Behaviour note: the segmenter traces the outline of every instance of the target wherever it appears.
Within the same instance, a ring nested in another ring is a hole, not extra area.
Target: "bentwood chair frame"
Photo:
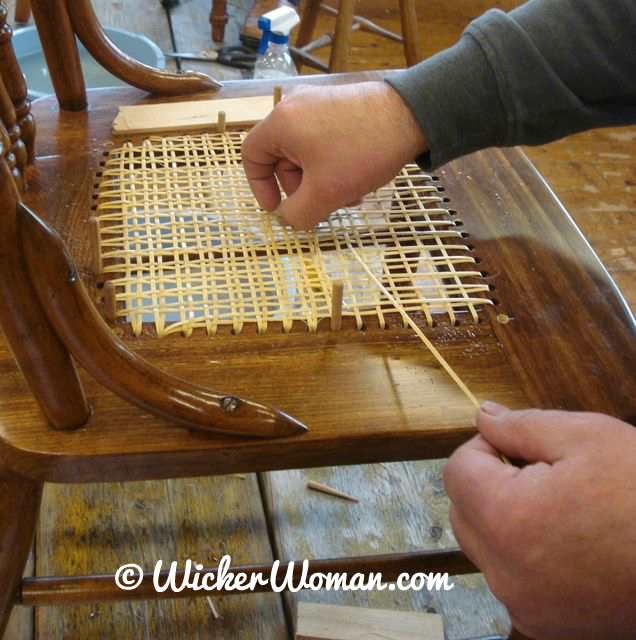
[[[214,41],[218,43],[223,42],[225,27],[228,21],[227,10],[227,0],[212,0],[212,4],[209,19],[212,29],[212,36]],[[16,0],[15,17],[15,21],[22,24],[27,23],[31,16],[31,0]]]
[[[14,54],[5,9],[0,10],[0,229],[0,320],[4,335],[40,409],[3,399],[0,422],[0,635],[15,604],[34,605],[140,598],[193,597],[193,591],[155,593],[150,574],[133,594],[120,592],[111,576],[21,578],[33,539],[44,482],[128,481],[336,464],[344,464],[444,456],[473,434],[471,428],[436,432],[349,433],[304,449],[293,444],[306,436],[275,438],[302,432],[303,426],[282,412],[232,395],[220,394],[168,376],[133,353],[110,332],[88,296],[68,250],[52,226],[23,204],[20,194],[26,191],[29,202],[44,208],[56,198],[41,188],[43,177],[35,159],[35,126],[23,77]],[[146,67],[120,53],[104,34],[87,0],[33,0],[32,5],[61,112],[49,108],[38,126],[60,153],[73,154],[77,124],[86,122],[87,97],[74,34],[107,69],[134,86],[160,96],[175,96],[215,90],[218,85],[202,74],[174,75]],[[633,418],[634,387],[629,377],[634,331],[633,321],[606,273],[565,216],[554,223],[568,238],[568,252],[584,253],[596,276],[582,279],[581,294],[599,289],[594,304],[605,332],[591,331],[589,321],[574,338],[562,337],[560,354],[574,358],[573,339],[585,349],[596,349],[603,365],[621,377],[622,385],[600,386],[589,372],[598,364],[581,360],[582,382],[575,386],[549,366],[523,380],[531,402],[576,407],[583,397],[587,407]],[[453,550],[313,561],[311,571],[382,572],[387,580],[405,571],[471,573],[477,570],[460,550]],[[100,418],[108,404],[102,394],[93,413],[83,388],[94,379],[122,398],[165,420],[161,441],[132,423],[122,402],[106,420]],[[537,341],[528,340],[518,349],[502,324],[499,336],[519,361],[533,362],[539,367]],[[239,447],[238,438],[196,439],[179,427],[262,437],[257,444]],[[549,286],[534,290],[531,283],[518,289],[531,292],[525,305],[530,311],[552,293]],[[581,271],[558,261],[560,277],[578,278]],[[577,322],[567,304],[579,290],[566,293],[561,315]],[[37,449],[44,433],[57,449],[50,454]],[[95,104],[114,99],[105,92],[94,93]],[[521,174],[531,175],[522,160],[513,160]],[[72,221],[55,219],[68,236]],[[5,375],[22,384],[5,360]],[[245,572],[267,571],[269,566],[250,566]],[[304,336],[296,335],[288,339],[306,345]],[[531,320],[540,327],[552,317]],[[22,418],[34,422],[15,428]],[[267,342],[276,350],[278,336]],[[510,251],[499,254],[505,263]],[[101,435],[94,445],[91,434]],[[85,370],[80,376],[75,361]]]

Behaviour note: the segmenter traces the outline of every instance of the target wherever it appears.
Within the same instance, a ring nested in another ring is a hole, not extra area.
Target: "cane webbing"
[[[294,320],[304,321],[312,331],[331,313],[331,282],[344,281],[343,316],[353,316],[360,329],[366,316],[376,316],[381,327],[385,326],[385,314],[396,312],[351,253],[353,245],[369,267],[407,312],[421,312],[427,323],[432,325],[434,314],[447,314],[453,324],[460,313],[477,322],[479,306],[492,303],[487,298],[488,285],[483,281],[453,213],[446,210],[438,182],[414,165],[407,165],[391,183],[366,197],[360,206],[338,210],[311,232],[297,232],[281,223],[275,215],[262,212],[254,199],[241,166],[240,150],[245,131],[227,131],[223,133],[150,138],[139,144],[128,142],[108,152],[98,185],[96,210],[100,270],[113,286],[117,317],[125,318],[139,335],[145,322],[153,324],[159,336],[178,331],[188,334],[200,327],[213,335],[220,325],[229,324],[239,333],[246,323],[256,323],[259,331],[266,331],[269,322],[278,321],[289,331]]]

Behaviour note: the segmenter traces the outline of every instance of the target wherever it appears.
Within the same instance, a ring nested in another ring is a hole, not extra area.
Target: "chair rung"
[[[162,599],[205,596],[211,593],[203,589],[197,590],[187,587],[177,593],[170,588],[163,592],[157,592],[154,587],[152,573],[144,573],[139,586],[129,591],[121,590],[116,584],[114,575],[100,575],[57,577],[31,577],[23,579],[16,603],[25,606],[61,605],[128,600]],[[331,559],[313,560],[309,562],[308,576],[318,573],[331,573],[364,574],[381,573],[384,582],[394,582],[401,573],[448,573],[452,575],[475,573],[479,571],[460,549],[441,551],[422,551]],[[270,575],[272,564],[265,563],[257,565],[243,565],[230,568],[233,573],[243,573],[248,576],[261,574],[265,577]],[[296,562],[294,569],[294,581],[299,581],[302,570],[302,562]],[[256,584],[255,592],[271,592],[271,585]],[[205,568],[199,573],[216,575],[218,569]],[[184,571],[176,573],[176,583],[180,585],[184,577]],[[229,595],[242,592],[221,589],[216,593]],[[282,566],[278,576],[286,575],[286,567]],[[162,584],[169,572],[164,570],[161,574]]]
[[[353,26],[355,31],[357,28],[372,32],[376,34],[400,43],[404,41],[401,35],[380,26],[368,19],[361,16],[353,15]],[[326,4],[321,4],[320,9],[332,15],[337,16],[338,14],[338,10]]]

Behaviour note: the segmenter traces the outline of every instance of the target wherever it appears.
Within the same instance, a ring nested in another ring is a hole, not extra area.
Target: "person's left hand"
[[[456,450],[445,467],[444,480],[451,503],[451,522],[459,544],[471,560],[481,569],[494,595],[505,604],[516,628],[530,637],[545,640],[636,639],[636,430],[625,422],[600,414],[534,410],[512,411],[492,403],[484,403],[476,421],[480,434]],[[498,450],[511,458],[529,462],[522,469],[501,462]]]

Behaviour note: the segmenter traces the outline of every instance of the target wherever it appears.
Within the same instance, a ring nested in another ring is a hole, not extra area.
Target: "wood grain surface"
[[[426,549],[431,550],[453,547],[457,545],[448,520],[448,503],[441,477],[443,462],[439,461],[394,463],[268,473],[271,490],[266,503],[275,537],[275,550],[282,559],[303,558],[307,556],[330,557],[394,552],[400,550]],[[481,576],[453,577],[454,589],[446,592],[411,591],[335,592],[306,592],[286,596],[289,609],[294,611],[298,601],[403,610],[437,612],[443,615],[447,640],[459,640],[489,633],[506,633],[509,623],[505,609],[489,594]],[[305,484],[312,479],[359,497],[359,503],[352,503],[308,490]]]
[[[377,637],[386,640],[445,640],[441,617],[431,614],[327,605],[319,605],[311,603],[299,603],[298,612],[298,624],[296,640],[361,640],[371,637]]]
[[[273,108],[273,96],[253,96],[248,99],[226,99],[186,102],[169,105],[149,105],[121,106],[113,123],[113,133],[122,136],[160,134],[166,132],[182,132],[194,130],[218,130],[219,111],[225,113],[225,125],[242,125],[248,127],[252,126],[267,116]]]
[[[633,127],[580,134],[565,141],[526,150],[534,162],[549,181],[586,234],[632,305],[636,309],[636,227],[633,223],[636,141]],[[453,542],[444,519],[445,503],[439,475],[441,461],[374,465],[365,468],[345,467],[307,472],[326,482],[353,492],[372,503],[388,501],[392,495],[408,504],[399,510],[376,510],[371,535],[389,528],[380,521],[389,515],[394,528],[410,528],[411,517],[425,524],[413,533],[415,542],[439,538],[446,546]],[[163,536],[181,540],[183,485],[191,486],[190,499],[199,503],[202,517],[221,524],[226,517],[206,479],[173,481],[173,491],[163,488],[165,483],[144,483],[133,486],[138,495],[116,496],[124,487],[117,485],[88,485],[72,487],[73,519],[81,522],[95,544],[113,554],[108,529],[115,503],[121,505],[120,523],[138,498],[162,496],[152,502],[152,517],[145,518],[149,526],[153,520],[164,524],[155,529],[148,526],[139,528],[147,546]],[[157,640],[175,635],[175,620],[183,620],[185,616],[165,604],[153,605],[99,609],[108,622],[91,636],[94,620],[88,607],[83,617],[70,609],[42,609],[48,623],[40,622],[38,637],[43,639],[71,637],[63,628],[74,628],[81,638],[143,637],[149,615],[161,615],[161,625],[154,625]],[[432,0],[420,14],[421,45],[425,56],[453,43],[469,20],[494,5],[507,10],[519,1],[460,0],[450,3]],[[482,584],[462,579],[460,592],[450,591],[451,602],[443,606],[453,638],[506,629],[505,614],[488,599]],[[95,0],[94,5],[104,23],[146,33],[167,50],[170,45],[166,16],[159,2],[140,3],[129,0]],[[51,539],[45,546],[55,559],[58,573],[75,574],[75,552],[66,543],[64,533],[67,490],[54,486],[45,492],[45,532]],[[359,32],[353,39],[351,69],[394,68],[403,64],[402,46]],[[176,13],[184,15],[176,34],[180,51],[197,51],[209,45],[208,0],[182,2]],[[359,12],[394,30],[399,30],[399,17],[393,6],[379,0],[363,0]],[[212,627],[202,611],[197,617],[199,628],[188,627],[191,637],[250,638],[225,631],[228,617],[221,602],[217,604],[225,618]],[[341,505],[342,501],[315,493],[308,497],[298,489],[299,504],[287,513],[279,508],[278,523],[290,518],[283,528],[297,527],[296,538],[303,537],[301,512],[308,510],[304,503],[312,497]],[[97,154],[101,145],[89,142],[104,140],[104,131],[86,118],[87,130],[72,140]],[[19,608],[14,615],[19,627],[10,640],[31,640],[32,610]],[[40,156],[59,152],[58,137],[49,130],[38,138]],[[91,189],[91,177],[79,171],[70,186],[73,194]],[[130,543],[130,535],[115,539],[122,557],[131,558],[130,548],[138,548],[141,542]],[[133,610],[143,616],[144,623],[135,629],[128,620]],[[68,159],[57,166],[72,175],[78,166]],[[356,477],[381,478],[383,474],[391,480],[356,484]],[[284,489],[286,472],[278,472],[276,484]],[[292,491],[298,482],[295,471],[288,474]],[[189,537],[198,524],[190,520],[185,533]],[[76,240],[71,244],[75,253],[86,251]],[[110,555],[102,570],[113,570],[113,561]],[[430,510],[426,502],[432,490],[434,499]],[[333,20],[322,16],[327,29]],[[74,222],[73,231],[83,228],[80,223]],[[68,136],[72,126],[62,123]],[[172,546],[166,556],[172,560]],[[242,608],[233,614],[241,617]],[[100,101],[94,97],[92,107]]]
[[[196,480],[72,486],[47,485],[37,538],[37,574],[44,575],[107,573],[122,564],[133,562],[152,572],[156,560],[184,562],[187,558],[213,566],[225,554],[230,554],[235,561],[247,563],[272,559],[258,485],[253,474],[243,479],[230,476]],[[167,638],[183,640],[216,638],[225,639],[283,640],[288,638],[280,596],[276,594],[246,594],[223,598],[211,594],[215,608],[222,617],[216,620],[206,598],[40,608],[36,609],[37,637],[51,639],[74,638],[85,640],[117,637],[129,640]]]

